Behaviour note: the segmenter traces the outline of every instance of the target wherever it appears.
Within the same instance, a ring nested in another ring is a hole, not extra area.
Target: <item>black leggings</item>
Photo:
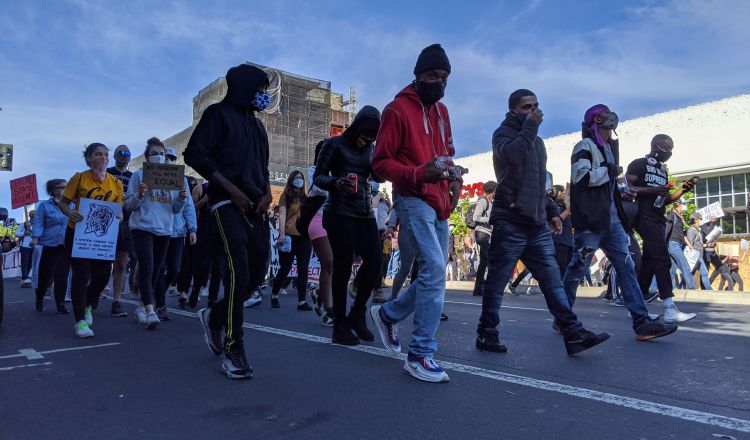
[[[134,245],[138,260],[138,274],[137,274],[141,300],[144,306],[155,304],[154,292],[158,277],[159,271],[164,261],[167,250],[167,246],[170,238],[169,236],[158,236],[148,232],[136,229],[131,230]]]
[[[555,257],[557,262],[560,269],[561,280],[562,279],[569,264],[572,257],[573,252],[573,248],[562,244],[555,243]]]
[[[294,235],[290,235],[292,244],[290,252],[279,252],[279,257],[280,267],[274,279],[272,289],[272,294],[277,296],[283,284],[291,269],[295,256],[297,260],[297,275],[296,284],[298,296],[298,301],[304,301],[306,296],[309,263],[311,255],[312,247],[310,240],[304,237]]]
[[[68,274],[70,269],[70,260],[64,245],[57,246],[43,246],[38,272],[38,286],[36,292],[37,298],[42,298],[53,281],[54,281],[54,292],[56,305],[64,304],[67,287]]]
[[[170,285],[176,281],[180,271],[185,241],[184,237],[174,237],[169,239],[166,257],[159,271],[156,286],[154,293],[156,303],[156,307],[164,307],[166,304],[166,291]]]
[[[111,274],[113,261],[70,257],[72,273],[71,288],[71,299],[75,321],[77,322],[85,319],[85,311],[86,307],[90,306],[95,309],[98,305],[99,296],[108,283]],[[69,257],[72,253],[75,230],[68,228],[66,231],[65,243]]]
[[[337,320],[346,318],[347,288],[351,272],[355,252],[362,257],[362,263],[357,276],[359,282],[357,293],[351,313],[358,316],[364,315],[367,302],[376,283],[381,262],[381,253],[377,225],[374,218],[357,218],[343,215],[332,212],[324,212],[323,223],[328,235],[333,255],[332,293],[333,297],[333,316]]]
[[[24,280],[29,279],[33,264],[33,248],[29,247],[21,247],[20,250],[21,260],[22,274],[21,279]]]

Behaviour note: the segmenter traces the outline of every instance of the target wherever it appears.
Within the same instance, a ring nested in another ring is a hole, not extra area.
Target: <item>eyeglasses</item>
[[[131,152],[127,150],[120,150],[115,153],[116,155],[127,156],[131,156]]]

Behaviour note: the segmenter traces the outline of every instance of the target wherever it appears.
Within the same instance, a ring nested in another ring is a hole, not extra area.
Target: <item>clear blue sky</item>
[[[360,102],[381,108],[409,81],[418,52],[425,46],[438,41],[445,47],[453,68],[444,100],[450,111],[459,157],[489,150],[491,135],[507,111],[507,95],[517,87],[536,91],[546,116],[540,134],[545,137],[578,130],[584,109],[600,101],[609,105],[625,119],[750,92],[750,56],[746,55],[750,33],[750,1],[559,1],[555,0],[455,2],[247,1],[185,2],[103,1],[0,1],[0,143],[15,144],[14,173],[0,173],[0,205],[10,208],[9,179],[37,172],[41,193],[44,180],[67,177],[85,167],[80,155],[85,144],[98,140],[112,147],[125,142],[138,155],[150,136],[168,137],[191,124],[191,100],[198,90],[225,73],[228,67],[247,60],[330,81],[338,92],[346,92],[351,84],[358,87]]]

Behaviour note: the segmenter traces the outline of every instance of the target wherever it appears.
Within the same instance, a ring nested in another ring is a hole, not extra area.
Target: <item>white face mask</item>
[[[682,205],[680,209],[681,211],[682,212],[683,212],[687,211],[687,207],[686,205]]]
[[[152,155],[147,157],[149,163],[153,163],[164,164],[165,162],[165,156],[163,155]]]

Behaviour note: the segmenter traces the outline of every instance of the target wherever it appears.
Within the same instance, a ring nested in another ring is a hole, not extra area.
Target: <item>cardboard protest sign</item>
[[[73,244],[72,257],[113,261],[115,257],[119,225],[119,217],[122,206],[118,204],[99,200],[82,198],[79,207],[79,213],[84,216],[84,220],[76,224]]]
[[[16,179],[10,180],[11,198],[12,209],[14,209],[39,202],[38,201],[38,196],[36,180],[36,174],[33,174]]]
[[[702,217],[701,221],[701,225],[702,225],[708,222],[713,218],[719,218],[724,217],[724,212],[721,206],[721,202],[715,202],[697,211]]]
[[[180,165],[149,163],[143,163],[143,182],[151,189],[180,190],[184,187],[184,175],[185,165]]]

